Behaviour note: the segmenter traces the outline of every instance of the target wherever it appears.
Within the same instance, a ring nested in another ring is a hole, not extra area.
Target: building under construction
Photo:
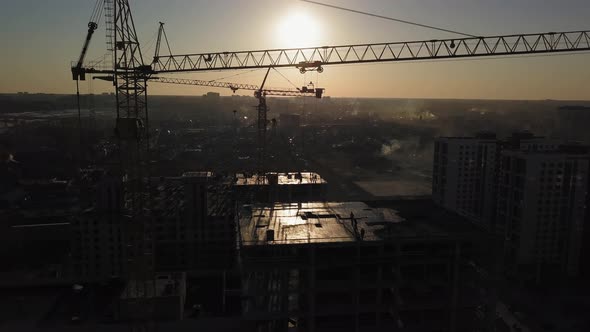
[[[153,227],[154,263],[156,271],[218,271],[231,268],[235,265],[236,237],[235,224],[235,211],[231,191],[231,178],[216,176],[210,172],[188,172],[179,177],[151,179],[150,209],[147,218]],[[127,258],[126,237],[130,236],[126,218],[119,213],[123,204],[120,182],[104,177],[95,186],[96,204],[84,211],[73,220],[74,233],[72,246],[74,254],[73,259],[74,274],[85,279],[106,279],[125,275],[125,262]]]
[[[472,260],[477,251],[475,244],[483,239],[482,235],[471,227],[466,227],[461,218],[441,211],[410,219],[399,214],[397,210],[372,208],[363,203],[277,203],[265,205],[246,206],[241,210],[240,227],[240,252],[243,275],[243,318],[257,326],[257,331],[286,331],[290,328],[300,331],[472,331],[481,323],[476,320],[475,310],[482,304],[482,289],[478,285]]]
[[[325,201],[327,192],[327,183],[319,174],[312,172],[268,172],[262,175],[254,174],[240,173],[236,174],[233,187],[237,200],[241,202],[296,202]]]

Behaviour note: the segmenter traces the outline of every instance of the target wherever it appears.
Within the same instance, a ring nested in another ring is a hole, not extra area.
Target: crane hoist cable
[[[354,13],[373,17],[388,20],[410,25],[431,29],[454,34],[461,35],[467,37],[477,37],[477,36],[459,31],[442,28],[431,25],[428,25],[410,21],[391,17],[376,14],[348,8],[329,4],[315,1],[305,0],[299,0],[299,1],[312,4],[331,8]]]
[[[144,45],[146,46],[142,46],[143,49],[145,53],[151,53],[152,48],[154,47],[158,37],[158,32],[156,31]]]
[[[227,76],[210,80],[208,81],[210,82],[214,82],[227,79],[230,78],[235,77],[246,74],[261,70],[260,68],[256,68],[258,69],[253,69],[241,72]]]
[[[166,31],[164,27],[165,22],[159,22],[160,25],[158,30],[156,33],[156,44],[154,52],[154,62],[160,57],[160,52],[162,37],[163,37],[168,51],[170,56],[173,55],[169,41],[167,37]],[[261,69],[253,69],[226,76],[214,79],[209,80],[209,82],[214,82],[251,73]]]
[[[78,136],[79,150],[77,160],[78,166],[80,166],[82,157],[82,136],[80,91],[79,82],[81,80],[85,80],[86,73],[84,66],[83,68],[85,58],[93,35],[97,28],[103,11],[103,4],[104,0],[97,0],[89,21],[87,35],[83,45],[83,47],[76,65],[71,68],[72,77],[76,82],[76,99],[78,118]]]
[[[277,69],[273,67],[272,69],[274,70],[287,81],[291,84],[294,88],[299,90],[299,87],[297,86],[284,75],[278,70]]]
[[[93,11],[90,17],[89,22],[94,22],[98,24],[99,24],[102,17],[102,15],[104,7],[104,0],[97,0]]]

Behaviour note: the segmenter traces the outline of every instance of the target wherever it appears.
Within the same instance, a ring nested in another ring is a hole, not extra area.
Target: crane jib
[[[266,68],[273,67],[294,67],[306,70],[318,69],[325,65],[369,63],[402,61],[441,60],[455,58],[506,56],[590,51],[590,31],[557,32],[466,38],[366,44],[301,48],[192,54],[160,56],[155,59],[152,65],[153,73],[160,73]]]

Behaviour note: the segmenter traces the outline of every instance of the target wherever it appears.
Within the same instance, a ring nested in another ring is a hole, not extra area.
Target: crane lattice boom
[[[152,67],[153,73],[188,72],[263,68],[296,67],[304,70],[308,68],[319,68],[324,65],[404,61],[495,56],[571,52],[590,51],[590,31],[555,32],[454,39],[429,40],[417,41],[350,45],[303,48],[281,49],[177,55],[159,56],[155,58]]]
[[[300,89],[278,88],[264,88],[261,90],[260,86],[251,84],[235,83],[215,81],[211,81],[188,79],[179,78],[157,77],[152,77],[149,81],[154,82],[172,84],[185,85],[206,86],[210,87],[227,88],[231,89],[232,91],[243,90],[261,91],[263,95],[284,96],[309,96],[311,95],[320,98],[324,90],[323,88],[313,88],[304,87]],[[321,91],[318,97],[318,91]]]

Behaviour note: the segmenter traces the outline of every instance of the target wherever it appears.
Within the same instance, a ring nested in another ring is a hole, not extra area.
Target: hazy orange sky
[[[175,54],[264,49],[282,47],[331,45],[456,37],[449,34],[321,7],[292,0],[221,0],[211,1],[177,0],[159,1],[151,0],[135,1],[131,4],[146,63],[151,61],[158,21],[164,21]],[[590,99],[590,54],[545,57],[516,57],[508,59],[483,59],[467,61],[450,61],[334,66],[326,67],[323,74],[310,73],[302,76],[296,69],[281,69],[282,73],[298,86],[310,80],[327,89],[327,95],[341,97],[459,98],[514,99]],[[3,45],[0,66],[0,93],[20,92],[73,93],[76,89],[69,72],[70,62],[78,57],[95,0],[56,0],[43,2],[36,0],[22,0],[4,4],[0,16],[0,39]],[[326,0],[328,3],[443,27],[476,35],[489,35],[589,29],[590,0],[369,0],[365,1],[343,0]],[[227,71],[177,76],[211,80],[227,77],[224,81],[260,84],[265,70],[252,71]],[[173,94],[200,95],[210,90],[230,95],[230,90],[195,87],[171,86],[151,83],[150,94]],[[104,27],[102,23],[93,39],[88,59],[100,57],[106,50]],[[111,92],[114,88],[107,82],[82,82],[82,92]],[[276,73],[272,72],[267,86],[292,87],[290,83]]]

